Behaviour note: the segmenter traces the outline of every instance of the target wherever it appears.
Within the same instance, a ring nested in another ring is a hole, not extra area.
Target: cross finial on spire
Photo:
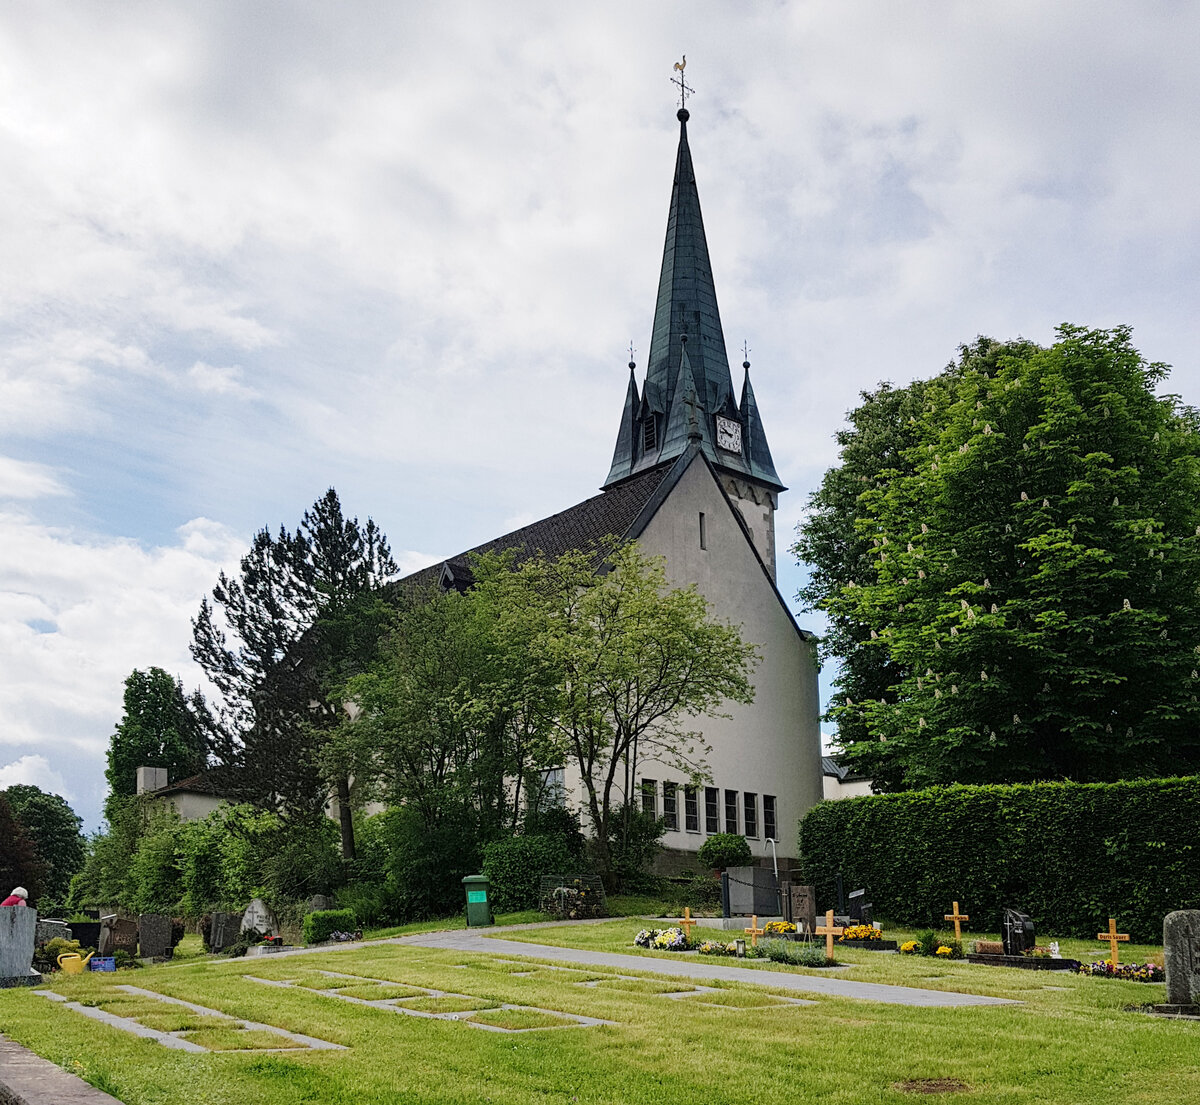
[[[748,342],[744,341],[743,346],[743,368],[748,370],[750,366],[749,361],[749,354],[751,351]]]
[[[635,370],[636,366],[634,356],[636,351],[633,343],[631,339],[629,346],[629,359],[628,366],[631,372]]]
[[[690,94],[694,95],[694,89],[687,85],[684,78],[684,71],[686,67],[686,55],[682,55],[682,61],[674,63],[673,67],[679,76],[670,78],[672,83],[676,84],[680,91],[680,112],[686,112],[686,97]]]

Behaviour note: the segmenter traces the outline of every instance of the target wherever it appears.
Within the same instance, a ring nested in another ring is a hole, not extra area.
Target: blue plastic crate
[[[88,963],[89,971],[110,972],[116,972],[115,957],[97,957],[93,956]]]

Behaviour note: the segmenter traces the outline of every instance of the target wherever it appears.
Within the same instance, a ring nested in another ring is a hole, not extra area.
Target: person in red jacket
[[[28,891],[23,887],[17,886],[12,892],[3,902],[0,902],[0,908],[12,906],[27,906]]]

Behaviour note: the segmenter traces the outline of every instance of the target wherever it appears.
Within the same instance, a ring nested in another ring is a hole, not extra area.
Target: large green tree
[[[82,868],[86,857],[85,841],[81,831],[81,819],[60,795],[45,792],[33,785],[15,784],[0,793],[7,801],[12,812],[33,842],[39,858],[45,866],[44,890],[56,902],[62,902],[67,894],[72,876]]]
[[[41,892],[45,866],[38,854],[35,843],[15,816],[5,797],[0,793],[0,886],[5,897],[17,886],[23,886],[28,891],[31,904],[35,903]]]
[[[1066,778],[1093,780],[1200,770],[1200,595],[1200,420],[1175,397],[1155,395],[1167,369],[1143,360],[1125,328],[1097,332],[1064,325],[1051,348],[981,342],[965,352],[957,371],[918,389],[921,409],[911,411],[898,461],[861,474],[859,495],[842,504],[843,519],[852,517],[858,552],[852,579],[829,577],[809,589],[809,598],[854,632],[848,655],[875,654],[867,664],[889,671],[888,684],[858,693],[840,686],[834,708],[845,750],[888,789],[954,781],[973,782]],[[802,526],[801,554],[815,547]]]
[[[707,777],[706,744],[696,726],[703,716],[723,716],[726,703],[749,703],[755,694],[750,678],[759,657],[754,646],[742,640],[737,628],[714,617],[704,597],[693,587],[670,587],[663,559],[645,555],[634,543],[611,544],[603,548],[573,551],[554,559],[536,556],[519,565],[504,583],[511,615],[537,627],[527,646],[539,683],[551,687],[550,697],[539,699],[560,762],[579,769],[598,867],[612,881],[614,840],[620,850],[633,828],[632,803],[620,799],[633,793],[641,761],[650,760],[699,780]]]
[[[157,666],[144,671],[135,669],[125,681],[123,715],[111,738],[107,755],[106,777],[109,787],[106,815],[113,820],[114,804],[136,795],[136,768],[146,766],[167,768],[169,782],[174,783],[201,770],[205,765],[208,710],[198,692],[188,698],[180,681]]]
[[[221,738],[214,748],[218,761],[230,768],[236,796],[290,816],[320,818],[330,796],[338,800],[343,852],[348,860],[355,856],[349,779],[344,773],[330,779],[322,770],[322,747],[343,722],[345,706],[339,690],[351,673],[362,668],[373,653],[382,617],[376,591],[397,570],[386,539],[370,518],[364,525],[345,517],[336,493],[332,488],[305,513],[294,534],[281,527],[276,537],[265,527],[255,537],[237,576],[220,575],[211,604],[205,599],[193,624],[192,654],[221,693]]]

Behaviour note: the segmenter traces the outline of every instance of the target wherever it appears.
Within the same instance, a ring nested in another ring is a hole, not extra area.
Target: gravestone
[[[99,941],[100,925],[99,920],[86,922],[73,922],[70,927],[73,939],[77,940],[83,949],[97,949]]]
[[[73,938],[72,930],[68,927],[65,921],[53,919],[39,919],[36,924],[35,943],[40,946],[55,938],[63,938],[69,940]]]
[[[1035,947],[1035,927],[1031,918],[1021,911],[1013,908],[1006,908],[1003,913],[1001,929],[1004,954],[1010,956],[1021,956],[1025,950]]]
[[[1200,910],[1181,910],[1170,913],[1164,920],[1163,935],[1167,998],[1167,1003],[1173,1005],[1189,1005],[1200,1004]]]
[[[797,925],[797,930],[811,934],[816,926],[816,909],[815,888],[811,885],[799,885],[793,884],[789,887],[790,909],[790,920]]]
[[[321,894],[313,894],[306,903],[305,908],[306,914],[318,911],[324,911],[331,910],[335,908],[334,900],[329,895]]]
[[[160,914],[145,914],[138,917],[138,936],[140,955],[144,958],[170,958],[173,954],[171,916]]]
[[[873,904],[866,901],[866,889],[858,889],[850,893],[848,897],[848,911],[850,919],[856,924],[871,924],[873,919]]]
[[[254,930],[271,937],[281,935],[278,922],[273,912],[262,899],[256,898],[250,902],[245,911],[241,923],[240,928],[242,932]]]
[[[0,907],[0,989],[41,984],[42,976],[32,968],[37,926],[37,911],[30,907]]]
[[[243,917],[243,913],[215,912],[211,915],[211,921],[209,937],[209,949],[214,952],[220,952],[236,943],[241,928]]]
[[[752,866],[728,867],[726,873],[729,890],[729,916],[775,916],[781,913],[780,899],[777,882],[772,871],[766,868]]]
[[[130,919],[120,918],[115,915],[109,915],[101,919],[97,952],[100,957],[109,957],[122,950],[131,955],[137,955],[137,923]]]

